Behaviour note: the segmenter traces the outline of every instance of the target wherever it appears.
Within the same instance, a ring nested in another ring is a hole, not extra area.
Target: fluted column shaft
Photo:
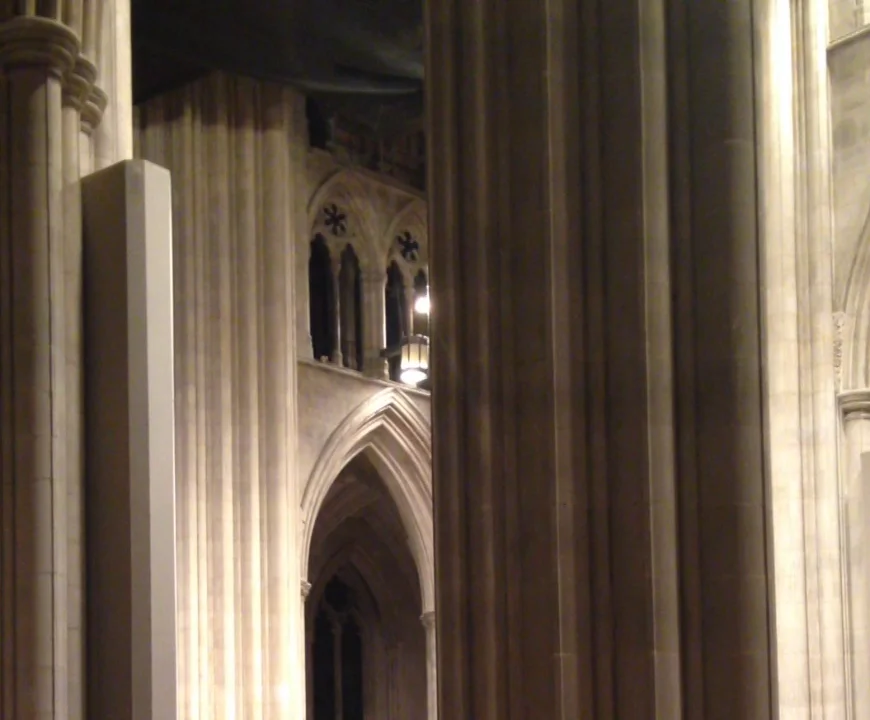
[[[6,409],[0,430],[10,463],[2,470],[4,487],[3,586],[11,594],[4,600],[3,671],[0,676],[3,717],[84,717],[85,636],[83,470],[81,244],[80,177],[91,170],[91,132],[99,126],[107,95],[99,88],[93,28],[103,9],[101,0],[70,0],[53,5],[20,4],[0,21],[0,114],[3,137],[11,141],[0,150],[5,202],[0,204],[4,281],[2,343]],[[11,601],[17,594],[18,610]]]
[[[430,177],[433,317],[433,410],[438,588],[439,711],[445,717],[505,720],[522,718],[765,719],[772,716],[764,446],[762,407],[752,3],[566,0],[511,5],[495,0],[470,4],[457,1],[428,4],[428,93]]]
[[[174,216],[178,577],[179,716],[216,720],[232,717],[271,718],[304,717],[306,696],[303,610],[297,552],[299,500],[295,474],[296,396],[294,304],[295,230],[302,208],[293,200],[300,197],[292,146],[305,130],[302,97],[285,88],[218,74],[149,102],[141,110],[139,149],[144,157],[169,168],[174,175]]]
[[[3,415],[0,425],[3,444],[3,555],[4,619],[2,691],[5,717],[18,719],[66,717],[68,709],[67,465],[67,383],[65,313],[64,159],[62,94],[65,75],[71,70],[78,52],[78,40],[72,30],[48,18],[19,17],[0,24],[0,63],[5,71],[3,86],[4,145],[1,149],[4,181],[0,223],[2,335]]]
[[[66,348],[66,427],[67,433],[66,464],[68,539],[68,666],[69,719],[86,717],[85,698],[85,608],[84,585],[85,581],[84,466],[83,345],[82,288],[82,222],[80,178],[89,172],[89,166],[83,167],[82,147],[88,145],[94,124],[99,122],[100,108],[90,109],[88,104],[96,94],[96,69],[91,61],[79,54],[71,73],[67,75],[63,98],[63,130],[64,270],[64,296]]]
[[[362,269],[363,339],[363,359],[364,363],[363,372],[368,376],[384,380],[387,376],[387,361],[381,354],[386,344],[386,312],[385,295],[386,275],[383,269]]]

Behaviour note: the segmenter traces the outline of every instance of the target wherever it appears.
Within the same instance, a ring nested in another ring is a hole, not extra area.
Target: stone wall
[[[842,310],[844,296],[857,249],[870,211],[870,106],[870,31],[847,41],[832,46],[829,55],[832,130],[833,140],[833,167],[835,214],[835,304]]]

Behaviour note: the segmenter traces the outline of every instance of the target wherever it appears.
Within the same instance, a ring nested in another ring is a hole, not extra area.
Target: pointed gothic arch
[[[307,578],[314,528],[322,505],[333,483],[343,468],[357,455],[364,453],[375,467],[398,509],[419,576],[423,613],[434,611],[434,548],[431,473],[431,438],[429,421],[398,389],[388,388],[369,398],[348,414],[329,437],[317,460],[305,486],[302,499],[301,577]]]
[[[410,267],[415,267],[428,264],[428,223],[426,202],[421,198],[413,198],[402,207],[391,220],[382,241],[387,263],[397,258],[404,264]],[[419,244],[419,260],[410,263],[402,257],[396,245],[397,238],[405,232],[409,233],[414,240]]]
[[[307,208],[307,222],[308,234],[313,237],[315,233],[324,231],[324,221],[323,214],[326,207],[334,204],[346,214],[346,234],[342,234],[339,239],[342,245],[351,244],[365,266],[374,265],[377,242],[377,234],[373,226],[373,218],[375,211],[375,204],[368,185],[359,174],[350,169],[343,168],[329,175],[311,195]]]

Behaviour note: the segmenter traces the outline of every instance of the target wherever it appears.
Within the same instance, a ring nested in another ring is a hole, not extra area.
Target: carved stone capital
[[[90,91],[86,100],[82,107],[82,130],[89,135],[98,127],[108,103],[108,96],[102,89],[95,85],[91,85]]]
[[[421,622],[425,628],[429,629],[434,628],[436,620],[436,615],[434,611],[427,611],[422,614],[420,618]]]
[[[95,65],[83,55],[78,55],[74,65],[65,78],[64,95],[64,103],[77,109],[82,110],[96,81],[97,73]]]
[[[857,390],[852,390],[841,393],[838,397],[838,403],[844,420],[847,421],[862,419],[870,419],[870,389],[861,389]]]
[[[73,69],[79,53],[79,39],[71,29],[61,23],[46,18],[34,16],[18,16],[0,24],[0,65],[7,68],[26,67],[44,67],[61,79]]]
[[[301,594],[304,602],[308,597],[312,588],[312,584],[305,580],[301,581]]]

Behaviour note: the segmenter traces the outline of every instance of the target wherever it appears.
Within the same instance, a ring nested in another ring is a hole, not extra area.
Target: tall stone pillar
[[[505,720],[553,718],[659,720],[772,717],[767,518],[762,408],[756,166],[753,2],[542,0],[519,4],[448,1],[427,4],[429,143],[430,230],[432,242],[434,479],[436,503],[439,711],[443,717]]]
[[[110,42],[129,46],[129,13],[119,16],[106,0],[73,0],[63,3],[6,3],[0,14],[0,146],[0,374],[0,444],[3,448],[0,553],[3,618],[0,675],[0,713],[4,717],[85,717],[84,678],[85,642],[83,582],[82,441],[81,249],[80,178],[93,169],[94,149],[92,139],[110,97],[103,91],[105,74],[113,71],[116,56],[102,53],[101,27],[110,22],[118,29]],[[107,140],[131,131],[130,72],[118,74],[113,101],[119,121],[100,131]],[[115,146],[105,154],[106,165],[118,159]]]
[[[363,372],[368,376],[380,379],[386,379],[388,375],[387,363],[381,354],[386,345],[385,325],[386,321],[385,292],[386,276],[383,268],[363,268],[361,273],[363,313],[363,359],[364,363]]]
[[[65,267],[63,141],[63,90],[67,74],[73,69],[80,45],[72,29],[49,17],[18,16],[0,23],[0,133],[4,140],[0,149],[0,289],[0,366],[2,370],[0,433],[2,440],[2,555],[3,659],[0,686],[3,717],[20,719],[66,717],[68,710],[67,464]]]
[[[68,624],[69,718],[85,718],[85,568],[84,475],[83,330],[82,203],[80,179],[92,171],[91,155],[92,133],[99,124],[105,103],[105,94],[96,84],[97,77],[90,35],[92,11],[83,26],[82,53],[78,57],[72,70],[67,76],[63,96],[63,116],[64,296],[66,348],[66,466],[68,541]]]

